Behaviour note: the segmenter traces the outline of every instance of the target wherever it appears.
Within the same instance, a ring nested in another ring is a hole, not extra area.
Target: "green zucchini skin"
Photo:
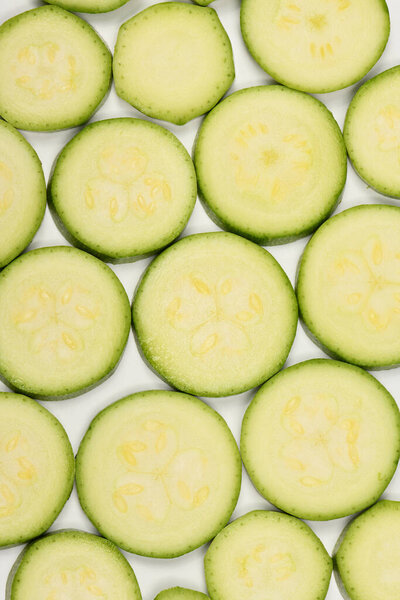
[[[200,592],[185,588],[179,587],[174,587],[161,591],[153,600],[210,600],[208,596]]]
[[[106,2],[102,1],[98,2],[98,6],[96,9],[96,1],[90,0],[43,0],[49,4],[55,5],[73,12],[80,12],[96,14],[114,11],[126,4],[130,0],[107,0]]]

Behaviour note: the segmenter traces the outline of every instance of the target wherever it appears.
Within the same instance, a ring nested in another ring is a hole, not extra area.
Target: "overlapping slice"
[[[328,589],[332,570],[332,561],[321,542],[313,532],[304,522],[285,514],[269,511],[253,511],[241,517],[226,527],[212,542],[205,557],[205,571],[208,590],[213,600],[288,600],[324,600]]]
[[[390,30],[389,12],[385,0],[243,0],[241,7],[241,28],[246,45],[256,61],[276,80],[293,88],[314,93],[324,93],[344,88],[362,79],[379,59],[387,43]]]
[[[57,161],[50,185],[50,199],[62,232],[75,244],[113,262],[121,262],[135,259],[164,247],[180,234],[193,209],[197,193],[196,178],[192,161],[184,147],[174,135],[158,125],[139,119],[120,118],[96,122],[83,130],[65,147]]]
[[[46,203],[46,187],[41,163],[35,151],[20,133],[4,121],[0,121],[0,269],[6,265],[25,249],[31,241],[40,225],[44,214]]]
[[[127,341],[130,323],[130,312],[129,301],[123,286],[108,266],[92,256],[74,248],[60,246],[34,250],[13,261],[0,275],[0,375],[13,387],[36,397],[51,399],[76,395],[98,384],[112,372],[119,360]]]
[[[212,8],[201,7],[179,2],[164,2],[148,7],[123,24],[119,32],[114,55],[113,70],[117,94],[146,115],[181,125],[211,109],[221,98],[233,82],[234,76],[234,67],[231,44],[216,12]]]
[[[400,413],[395,401],[386,389],[368,373],[357,367],[330,360],[311,360],[286,369],[268,381],[257,393],[246,413],[242,426],[241,453],[248,472],[257,489],[271,502],[283,510],[301,518],[323,520],[338,518],[357,512],[373,504],[388,485],[396,469],[400,454]]]
[[[158,256],[146,271],[133,302],[133,323],[140,347],[151,366],[177,389],[203,396],[225,396],[242,392],[260,384],[280,369],[286,359],[293,341],[297,324],[297,306],[290,283],[280,266],[268,252],[251,242],[230,233],[204,233],[184,238]]]
[[[6,600],[89,600],[98,599],[141,600],[141,593],[134,572],[126,559],[112,543],[100,537],[80,531],[65,530],[50,534],[29,545],[18,558],[11,572],[7,585]]]
[[[176,587],[161,591],[154,600],[209,600],[209,597],[204,594],[200,592],[180,587]]]
[[[93,421],[81,444],[77,458],[77,483],[80,502],[86,513],[100,532],[126,550],[148,556],[167,558],[181,555],[207,542],[221,530],[229,519],[238,499],[241,477],[241,461],[235,441],[226,424],[220,416],[197,398],[169,391],[149,391],[131,395],[103,410]]]
[[[391,367],[400,363],[400,208],[387,205],[365,205],[349,209],[332,218],[319,229],[308,244],[301,260],[297,290],[301,315],[307,328],[314,338],[331,354],[358,365],[372,368]]]
[[[22,543],[40,535],[49,528],[61,510],[70,494],[74,478],[74,455],[66,433],[57,419],[49,412],[36,402],[25,396],[0,391],[0,547]]]
[[[128,0],[44,0],[49,4],[57,5],[67,10],[91,13],[100,13],[112,11],[120,7],[128,2]]]
[[[80,125],[89,119],[103,99],[110,85],[111,73],[111,54],[98,35],[86,21],[57,6],[46,5],[20,14],[3,23],[0,28],[0,78],[2,82],[0,90],[0,115],[7,121],[21,129],[44,131],[61,129]]]
[[[400,582],[400,502],[384,500],[379,502],[370,509],[354,519],[339,538],[334,558],[335,562],[335,574],[340,591],[346,600],[397,600],[399,596]]]
[[[284,243],[308,234],[327,218],[337,204],[346,180],[347,157],[341,132],[332,115],[321,102],[310,96],[279,86],[272,85],[249,88],[236,92],[221,102],[206,118],[199,132],[194,155],[201,195],[212,218],[222,227],[263,244]]]
[[[371,186],[383,194],[400,198],[400,171],[399,167],[400,151],[400,67],[394,67],[367,81],[356,93],[349,107],[346,118],[344,132],[347,149],[353,165],[360,176]]]

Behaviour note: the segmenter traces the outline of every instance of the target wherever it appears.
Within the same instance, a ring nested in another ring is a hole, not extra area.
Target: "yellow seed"
[[[170,202],[172,198],[171,189],[168,183],[164,182],[162,183],[162,187],[164,198],[167,202]]]
[[[92,190],[89,187],[86,191],[85,196],[85,200],[86,204],[89,209],[93,209],[95,204],[94,197]]]
[[[294,4],[291,4],[287,7],[291,10],[297,12],[301,12],[301,11],[300,7]]]
[[[296,411],[299,406],[301,402],[301,397],[299,396],[293,396],[287,403],[283,412],[284,415],[289,415]]]
[[[14,495],[6,484],[0,484],[0,493],[4,498],[6,502],[6,503],[11,505],[14,504],[15,500],[15,496]]]
[[[205,340],[202,344],[199,351],[200,354],[205,354],[211,350],[213,348],[214,348],[217,343],[218,339],[218,335],[216,334],[210,334]]]
[[[84,317],[92,320],[96,318],[96,314],[86,307],[82,305],[76,305],[75,309],[78,314]]]
[[[275,564],[287,558],[288,556],[287,554],[283,553],[278,553],[270,557],[269,561],[271,564]]]
[[[253,319],[254,315],[251,312],[247,311],[244,310],[244,311],[237,312],[235,316],[238,320],[243,321],[245,322],[250,320]]]
[[[321,45],[320,48],[320,54],[323,59],[325,56],[325,50],[324,46]]]
[[[276,572],[275,579],[278,581],[282,581],[286,580],[290,576],[293,569],[290,567],[281,567],[276,570]]]
[[[69,57],[68,55],[68,63],[70,68],[73,69],[75,68],[76,64],[76,58],[74,56],[70,55]]]
[[[285,16],[281,17],[281,19],[282,22],[288,24],[299,24],[300,22],[301,21],[297,18],[289,16]]]
[[[166,426],[164,424],[158,421],[152,420],[148,420],[144,425],[144,428],[146,431],[150,431],[154,432]]]
[[[36,474],[36,470],[34,466],[29,460],[28,458],[24,457],[20,457],[18,460],[19,465],[22,467],[22,470],[18,472],[18,476],[19,478],[24,480],[28,480],[32,479],[35,475]]]
[[[255,136],[257,132],[256,131],[254,127],[250,124],[248,124],[248,130],[252,136]]]
[[[97,586],[93,585],[91,585],[87,587],[87,589],[92,595],[97,596],[104,596],[104,594],[102,590]]]
[[[70,335],[65,332],[63,332],[62,335],[63,342],[72,350],[76,350],[78,346],[75,340]]]
[[[335,54],[334,53],[332,46],[330,43],[327,43],[326,46],[327,52],[331,55]]]
[[[310,46],[310,50],[313,57],[315,57],[317,52],[317,51],[315,43],[311,43]]]
[[[341,0],[341,3],[340,1],[338,9],[339,11],[346,10],[348,7],[349,9],[350,4],[349,0]]]
[[[254,561],[259,563],[263,562],[261,560],[260,553],[264,551],[266,548],[264,544],[258,544],[254,549],[251,555]]]
[[[231,159],[235,161],[239,160],[239,156],[235,153],[230,153],[230,155]]]
[[[68,582],[68,573],[67,575],[66,571],[62,571],[60,575],[61,575],[61,579],[63,584],[66,585]]]
[[[137,461],[135,456],[134,455],[129,443],[127,443],[122,445],[121,451],[122,455],[126,462],[132,466],[136,466],[137,465]]]
[[[373,261],[374,265],[379,265],[382,263],[383,257],[383,252],[382,245],[380,242],[376,242],[373,249],[372,256]]]
[[[192,276],[191,280],[193,285],[200,294],[207,295],[211,294],[210,288],[209,287],[205,282],[198,278]]]
[[[297,136],[295,134],[292,134],[285,136],[283,139],[284,142],[291,142],[295,139],[296,139]]]
[[[50,63],[52,63],[55,61],[57,53],[59,49],[60,48],[56,45],[58,44],[48,44],[47,52],[47,56]]]
[[[307,487],[314,487],[320,485],[321,485],[322,481],[314,477],[308,476],[301,478],[300,481],[302,484],[303,485]]]
[[[128,512],[128,505],[124,498],[120,496],[118,492],[114,492],[113,497],[113,503],[119,512],[124,513],[124,514]]]
[[[185,500],[191,502],[192,500],[192,494],[186,482],[179,480],[178,483],[178,491],[181,497]]]
[[[69,287],[64,293],[61,298],[61,301],[63,305],[65,305],[69,303],[71,299],[73,291],[71,287]]]
[[[290,421],[290,426],[294,432],[295,433],[300,435],[304,434],[304,429],[302,425],[299,422],[292,418]]]
[[[147,445],[144,443],[140,441],[132,441],[134,442],[129,442],[129,446],[132,451],[135,452],[142,452],[146,450],[147,449]]]
[[[6,443],[5,448],[6,452],[10,452],[14,450],[17,446],[21,437],[21,433],[19,431]]]
[[[327,419],[332,422],[334,423],[336,422],[338,417],[336,413],[331,410],[330,408],[326,407],[324,411],[324,413]]]
[[[253,580],[249,578],[245,581],[246,587],[251,588],[254,586]]]
[[[351,444],[352,445],[349,445],[348,451],[350,459],[355,466],[358,466],[360,462],[358,451],[355,445]]]
[[[377,328],[375,329],[384,329],[386,328],[384,324],[382,323],[381,322],[378,315],[372,310],[370,310],[368,316],[369,321]]]
[[[11,170],[4,162],[0,162],[0,175],[9,181],[11,181],[13,178],[13,174]]]
[[[164,431],[160,433],[157,439],[155,447],[156,451],[156,453],[160,453],[165,449],[167,441],[167,439],[165,431]]]
[[[242,136],[237,136],[236,138],[235,136],[235,141],[241,146],[245,148],[249,147],[248,146],[247,142],[244,140]]]
[[[250,294],[249,300],[249,304],[252,309],[259,315],[263,314],[263,305],[259,295],[254,292]]]
[[[110,209],[109,207],[110,212],[110,216],[113,220],[115,218],[118,212],[118,207],[119,209],[118,202],[118,201],[116,197],[112,197],[110,201]]]
[[[27,76],[23,76],[21,77],[16,79],[16,84],[20,87],[26,87],[31,81],[31,77]]]
[[[24,323],[28,322],[33,319],[36,315],[37,311],[35,310],[29,310],[18,314],[15,320],[16,323]]]
[[[198,507],[204,503],[208,497],[210,492],[209,487],[205,486],[201,488],[195,493],[193,502],[195,507]]]
[[[347,296],[347,300],[348,304],[353,305],[355,305],[359,303],[362,298],[362,295],[358,293],[354,293]]]
[[[297,471],[304,471],[305,469],[305,467],[303,463],[299,460],[291,458],[285,458],[285,461],[289,468],[290,468]]]
[[[262,123],[259,123],[259,128],[263,134],[266,134],[270,131],[269,130],[268,126]]]
[[[145,488],[141,485],[133,483],[132,483],[119,487],[115,492],[119,495],[136,495],[142,493],[144,489]]]
[[[149,508],[147,506],[143,505],[136,505],[137,512],[138,512],[140,516],[148,521],[150,521],[154,520],[154,518],[153,514]]]
[[[221,286],[221,293],[224,295],[226,295],[232,291],[232,280],[230,279],[226,279]]]
[[[45,301],[45,302],[51,298],[51,297],[50,293],[43,289],[40,289],[39,295],[41,300]]]

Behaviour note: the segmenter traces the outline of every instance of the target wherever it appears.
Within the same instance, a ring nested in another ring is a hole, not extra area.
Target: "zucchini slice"
[[[300,312],[307,330],[328,354],[367,368],[389,368],[400,364],[400,208],[387,205],[363,205],[348,209],[330,219],[316,232],[307,246],[300,263],[297,290]]]
[[[59,399],[78,395],[96,386],[112,372],[120,358],[128,338],[130,322],[130,305],[125,291],[119,280],[107,265],[92,256],[74,248],[58,246],[38,249],[25,254],[14,261],[0,273],[0,374],[9,386],[33,396],[45,399]]]
[[[56,5],[70,11],[90,13],[102,13],[112,11],[122,6],[128,2],[128,0],[44,0],[49,4]]]
[[[205,119],[198,134],[194,155],[201,196],[212,219],[220,226],[264,245],[288,242],[308,234],[327,218],[337,204],[346,180],[347,168],[347,155],[341,132],[333,116],[322,103],[309,95],[279,86],[271,85],[243,89],[231,95],[220,103]]]
[[[179,235],[189,219],[197,197],[197,187],[195,171],[190,156],[177,138],[167,130],[153,123],[138,119],[120,118],[96,122],[88,126],[71,140],[61,153],[56,163],[49,189],[50,202],[61,230],[70,241],[94,254],[113,262],[127,262],[155,252],[166,246]]]
[[[114,55],[113,71],[117,94],[141,112],[151,117],[168,121],[180,125],[210,110],[220,99],[232,84],[235,75],[231,43],[214,9],[177,2],[164,2],[148,7],[123,24],[119,32]]]
[[[77,457],[77,489],[82,508],[99,531],[125,550],[147,556],[162,558],[170,558],[187,553],[212,539],[227,523],[236,505],[241,485],[241,460],[236,443],[227,425],[220,415],[197,398],[171,391],[147,391],[131,395],[109,406],[95,417],[81,444]]]
[[[1,24],[0,31],[0,113],[4,119],[20,129],[40,131],[49,131],[78,126],[88,120],[98,107],[108,91],[111,78],[111,54],[103,42],[91,26],[81,18],[57,6],[46,5],[20,14]]]
[[[46,205],[46,188],[44,176],[40,161],[34,149],[16,129],[4,121],[0,121],[0,268],[4,267],[23,251],[30,244],[42,221]]]
[[[158,594],[154,600],[210,600],[208,596],[200,592],[180,587],[175,587],[163,591]]]
[[[174,387],[186,392],[202,396],[224,396],[241,393],[264,382],[283,366],[292,345],[297,325],[297,305],[290,282],[278,263],[266,250],[234,234],[218,232],[192,235],[179,241],[156,258],[147,269],[136,293],[133,304],[133,323],[140,348],[147,360],[157,373]]]
[[[398,600],[400,587],[400,502],[384,500],[379,502],[374,506],[354,519],[346,528],[338,541],[336,553],[334,557],[335,567],[335,576],[340,590],[345,600]]]
[[[246,412],[242,426],[241,447],[242,458],[251,479],[261,494],[281,509],[300,518],[319,520],[336,519],[362,510],[376,502],[393,477],[400,455],[400,413],[396,403],[387,390],[372,376],[358,367],[326,359],[317,359],[300,363],[280,372],[271,379],[258,391]]]
[[[73,487],[75,463],[73,452],[66,433],[59,421],[48,411],[36,402],[25,396],[6,392],[0,392],[0,548],[25,542],[40,535],[46,531],[57,517],[69,496]]]
[[[129,563],[113,543],[98,536],[75,530],[63,530],[45,536],[27,546],[15,563],[7,583],[6,600],[53,600],[59,599],[77,600],[93,598],[127,600],[141,600],[141,593],[134,573]]]
[[[250,53],[262,68],[277,81],[295,89],[315,93],[325,93],[344,88],[361,80],[379,59],[388,41],[390,29],[389,13],[385,0],[243,0],[241,7],[241,28],[244,40]]]
[[[227,526],[212,542],[205,557],[205,571],[208,590],[212,600],[260,600],[266,598],[279,600],[323,600],[327,593],[332,571],[332,561],[321,542],[309,527],[303,522],[291,516],[277,512],[260,510],[248,513]]]
[[[371,79],[359,88],[350,105],[347,113],[344,130],[345,141],[350,158],[355,169],[365,181],[379,192],[388,196],[400,198],[400,171],[399,167],[400,129],[400,65],[390,69]]]

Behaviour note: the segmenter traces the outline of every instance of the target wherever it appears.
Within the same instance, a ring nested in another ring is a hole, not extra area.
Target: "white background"
[[[140,357],[131,332],[126,351],[117,370],[111,378],[93,391],[71,400],[43,403],[62,423],[67,431],[75,452],[91,420],[101,409],[127,394],[147,389],[166,389],[166,385],[149,370]],[[126,554],[137,576],[144,600],[152,600],[160,590],[175,585],[190,587],[205,592],[203,558],[206,548],[203,547],[183,557],[175,559],[152,559]],[[249,86],[270,83],[270,79],[248,54],[240,34],[239,22],[240,0],[216,0],[212,5],[216,10],[232,41],[236,68],[236,78],[231,91]],[[119,26],[130,17],[153,3],[147,0],[130,0],[126,5],[113,12],[100,15],[81,15],[93,25],[110,47],[114,48]],[[78,130],[71,129],[66,131],[53,133],[23,133],[39,154],[47,178],[56,155]],[[387,0],[390,9],[392,29],[389,43],[382,57],[368,77],[400,63],[400,3],[396,0]],[[238,441],[242,417],[254,392],[223,399],[207,399],[208,403],[224,416]],[[368,189],[349,166],[348,179],[343,199],[337,211],[362,203],[385,203],[398,204]],[[74,489],[71,497],[51,529],[74,528],[95,531],[81,509]],[[307,239],[272,248],[271,252],[281,264],[293,283],[297,264]],[[237,517],[253,509],[266,509],[270,506],[256,491],[244,472],[241,495],[233,516]],[[312,358],[326,356],[307,338],[300,325],[288,361],[288,365]],[[138,117],[142,115],[116,96],[113,88],[106,102],[92,120],[123,116]],[[346,109],[358,85],[342,91],[318,96],[332,111],[342,128]],[[146,259],[130,264],[113,267],[131,299],[139,277],[150,261]],[[30,248],[66,244],[47,210],[43,223]],[[310,525],[331,552],[347,518],[329,522],[314,522]],[[42,5],[38,0],[0,0],[0,22],[26,10]],[[206,215],[199,201],[184,233],[213,231],[218,229]],[[196,119],[182,127],[162,123],[178,136],[190,152],[201,119]],[[22,547],[0,550],[0,595],[5,587],[7,576]],[[374,373],[400,403],[400,369]],[[400,500],[400,470],[384,496]],[[332,577],[327,600],[339,600],[341,596]],[[8,389],[0,382],[0,390]]]

